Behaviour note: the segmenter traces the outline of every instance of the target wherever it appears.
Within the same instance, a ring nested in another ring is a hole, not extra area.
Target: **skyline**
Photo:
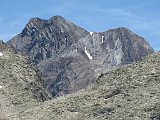
[[[39,1],[37,0],[30,0],[26,1],[16,0],[12,1],[8,0],[0,0],[0,5],[1,9],[0,14],[0,39],[6,41],[22,31],[25,26],[31,18],[38,17],[44,19],[48,19],[53,16],[59,15],[69,20],[79,26],[89,31],[96,32],[102,32],[111,29],[121,27],[125,27],[129,29],[135,33],[145,38],[156,51],[160,50],[160,30],[159,32],[160,24],[160,17],[159,13],[160,9],[160,0],[151,0],[153,1],[145,0],[118,0],[120,1],[115,0],[109,1],[103,0],[99,1],[93,0],[48,0],[47,2],[44,0]]]

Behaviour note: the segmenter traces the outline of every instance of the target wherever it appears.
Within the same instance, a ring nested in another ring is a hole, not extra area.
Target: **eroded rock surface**
[[[42,78],[44,82],[45,88],[51,92],[53,96],[59,96],[65,94],[74,92],[85,88],[96,80],[99,75],[123,65],[128,64],[141,60],[146,56],[154,52],[154,51],[146,41],[141,37],[135,34],[126,28],[122,28],[112,29],[105,32],[89,32],[78,26],[74,24],[60,16],[54,16],[48,20],[44,20],[39,18],[34,18],[30,20],[21,33],[16,36],[7,43],[11,45],[16,49],[27,54],[34,64],[35,63],[38,67],[38,68],[42,73]]]
[[[37,71],[32,65],[29,61],[27,57],[21,55],[15,54],[15,52],[10,48],[2,42],[1,44],[0,42],[0,52],[1,50],[3,54],[4,55],[0,56],[0,120],[13,120],[10,116],[14,114],[14,115],[18,112],[22,112],[32,107],[33,106],[40,104],[39,103],[50,99],[49,93],[45,91],[45,90],[42,84]]]
[[[159,69],[160,63],[160,53],[156,53],[149,56],[145,59],[140,62],[135,63],[131,65],[127,65],[104,74],[99,77],[94,85],[90,86],[86,89],[69,95],[59,97],[49,101],[44,102],[40,105],[36,105],[27,110],[23,111],[11,116],[13,120],[45,120],[159,120],[160,116],[160,67]]]

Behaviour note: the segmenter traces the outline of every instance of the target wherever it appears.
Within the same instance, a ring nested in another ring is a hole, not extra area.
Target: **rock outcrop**
[[[60,16],[54,16],[48,20],[44,20],[39,18],[34,18],[30,20],[21,33],[16,36],[9,41],[8,44],[13,46],[17,50],[22,52],[28,55],[32,62],[36,64],[38,68],[41,72],[45,87],[48,90],[52,93],[53,97],[75,92],[84,88],[85,88],[96,80],[99,75],[106,72],[121,66],[125,64],[129,64],[143,59],[146,56],[154,52],[154,51],[146,41],[141,37],[135,34],[126,28],[122,28],[112,29],[105,32],[89,32],[78,26],[74,24]]]

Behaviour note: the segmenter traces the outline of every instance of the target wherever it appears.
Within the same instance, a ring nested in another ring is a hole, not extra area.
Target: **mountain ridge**
[[[42,78],[44,82],[46,89],[52,93],[53,97],[58,96],[65,94],[72,93],[87,87],[90,84],[95,81],[97,77],[101,74],[125,64],[129,64],[143,59],[146,56],[154,52],[153,50],[145,39],[135,34],[126,28],[122,28],[112,29],[105,32],[95,32],[91,33],[80,27],[60,16],[55,16],[47,20],[36,18],[31,19],[25,27],[20,34],[11,39],[7,44],[11,45],[16,49],[21,52],[25,52],[29,57],[33,63],[35,63],[42,74]]]
[[[7,45],[2,41],[0,41],[0,99],[0,119],[5,120],[88,120],[160,120],[160,114],[160,52],[153,53],[155,52],[144,38],[123,27],[102,32],[88,32],[71,23],[63,22],[65,20],[59,16],[56,16],[49,19],[51,26],[45,23],[46,21],[36,18],[31,19],[19,35],[10,40]],[[27,56],[20,54],[24,52]]]

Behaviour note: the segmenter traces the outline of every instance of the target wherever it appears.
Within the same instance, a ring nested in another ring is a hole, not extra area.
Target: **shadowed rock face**
[[[30,57],[35,63],[38,63],[44,60],[53,57],[51,58],[56,58],[70,46],[75,43],[81,38],[87,35],[88,32],[85,30],[79,27],[78,27],[70,22],[59,16],[54,16],[47,21],[47,20],[43,20],[39,18],[32,18],[29,22],[25,27],[21,33],[16,36],[10,41],[8,43],[15,47],[18,50],[27,53]]]
[[[53,96],[57,96],[65,94],[74,92],[84,88],[96,80],[99,75],[122,65],[131,63],[142,59],[149,54],[153,53],[154,51],[144,39],[125,28],[112,29],[105,32],[94,32],[92,33],[87,31],[82,28],[77,26],[69,21],[60,16],[54,16],[48,20],[44,20],[39,18],[35,18],[31,19],[20,34],[11,39],[8,43],[19,51],[26,53],[29,57],[38,67],[42,74],[42,78],[44,82],[45,87],[51,92]]]

